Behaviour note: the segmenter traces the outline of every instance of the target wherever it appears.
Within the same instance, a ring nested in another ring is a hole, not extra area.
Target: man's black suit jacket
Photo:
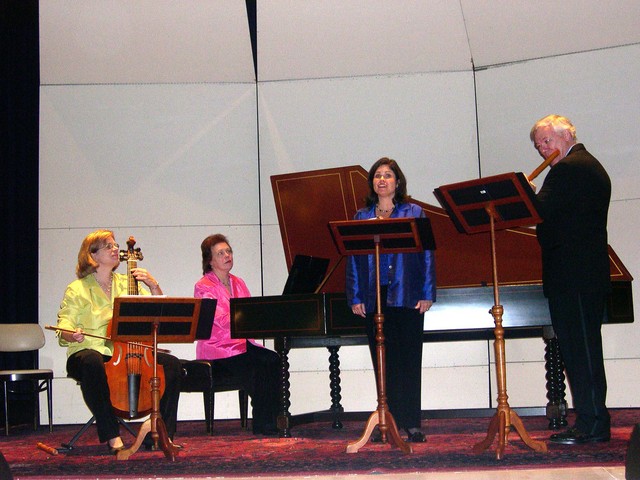
[[[610,291],[610,268],[608,254],[607,223],[608,210],[611,194],[611,183],[608,175],[599,161],[588,152],[582,144],[575,144],[567,156],[560,161],[549,171],[537,196],[538,206],[543,222],[537,226],[537,236],[542,252],[543,274],[543,285],[545,296],[555,293],[578,292],[595,292]]]

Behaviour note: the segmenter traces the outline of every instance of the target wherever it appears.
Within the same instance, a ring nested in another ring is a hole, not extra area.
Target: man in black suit
[[[544,294],[548,299],[551,319],[559,344],[572,394],[576,422],[567,431],[550,436],[550,442],[570,445],[608,441],[610,437],[610,417],[605,403],[607,387],[602,348],[601,326],[606,306],[606,300],[611,288],[607,233],[607,218],[611,192],[610,180],[603,166],[576,139],[576,130],[568,118],[550,114],[537,122],[530,131],[530,137],[540,155],[547,159],[554,150],[559,150],[537,196],[542,223],[537,226],[537,237],[542,250],[543,284]]]

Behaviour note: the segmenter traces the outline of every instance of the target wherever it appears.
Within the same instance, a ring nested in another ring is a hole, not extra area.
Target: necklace
[[[378,204],[377,206],[376,204],[376,208],[379,213],[383,213],[384,214],[392,212],[395,207],[394,205],[391,209],[385,210],[381,209]]]
[[[228,276],[226,280],[224,280],[219,277],[218,278],[223,285],[227,287],[231,286],[230,285],[230,278],[229,280]]]
[[[98,278],[96,274],[96,272],[93,273],[93,274],[96,281],[102,289],[109,296],[111,292],[111,288],[113,280],[113,272],[111,272],[110,277],[109,283],[107,284],[103,284]]]

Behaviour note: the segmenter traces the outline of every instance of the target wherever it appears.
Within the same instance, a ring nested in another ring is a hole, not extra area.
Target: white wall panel
[[[54,372],[53,394],[53,416],[54,424],[83,424],[90,419],[92,415],[85,403],[80,389],[75,380],[63,377],[57,378],[57,372]],[[46,398],[41,397],[41,405],[40,403],[41,414],[47,412],[46,403]],[[65,408],[59,408],[62,404]]]
[[[481,340],[476,341],[435,342],[423,343],[423,368],[473,367],[487,365],[489,361],[489,347],[488,342]],[[428,319],[428,313],[424,316]]]
[[[41,87],[40,181],[40,228],[65,227],[84,227],[88,225],[128,225],[145,226],[227,224],[258,224],[256,156],[255,87],[235,83],[231,85],[123,85]]]
[[[293,373],[290,380],[291,384],[291,404],[290,411],[293,415],[310,412],[328,410],[331,406],[331,401],[328,372],[323,371],[315,372],[297,372]],[[341,375],[342,399],[341,403],[346,411],[363,411],[368,412],[376,409],[376,395],[375,378],[372,371],[351,371]]]
[[[396,159],[407,177],[409,193],[415,198],[436,205],[433,188],[470,176],[477,176],[477,152],[473,82],[472,74],[464,73],[411,75],[269,83],[260,85],[259,96],[261,175],[263,223],[277,224],[269,176],[277,174],[357,164],[368,170],[377,159],[386,156]]]
[[[454,409],[489,408],[491,400],[491,393],[489,389],[489,370],[486,366],[462,367],[452,367],[423,369],[422,376],[422,409]]]
[[[640,41],[640,32],[637,27],[640,16],[640,4],[634,0],[616,1],[588,0],[539,0],[535,2],[503,0],[480,1],[476,0],[460,0],[475,67],[479,67],[586,51],[627,44]]]
[[[607,392],[607,403],[610,408],[637,408],[639,403],[638,400],[640,389],[640,378],[634,373],[640,371],[640,359],[634,358],[615,360],[607,360],[605,363],[608,387]]]
[[[482,172],[485,176],[504,172],[521,171],[529,175],[542,161],[529,140],[530,129],[536,121],[547,114],[556,113],[569,117],[576,125],[578,138],[603,164],[611,177],[613,186],[612,200],[638,198],[640,175],[640,125],[637,120],[640,93],[636,87],[640,81],[640,64],[636,61],[640,54],[640,44],[601,51],[538,60],[477,72],[478,124]],[[541,186],[545,172],[535,182]]]
[[[550,0],[535,2],[457,0],[304,0],[261,0],[256,7],[257,62],[260,81],[313,78],[334,78],[385,74],[472,70],[484,66],[632,44],[639,42],[640,7],[636,0],[566,0],[560,3]],[[240,0],[40,0],[41,72],[43,84],[255,82],[247,6]],[[548,32],[563,32],[559,36]]]
[[[245,2],[236,0],[75,0],[40,0],[40,26],[41,80],[42,84],[72,84],[210,82],[255,82],[255,77]]]
[[[507,338],[505,341],[505,348],[506,360],[509,362],[544,362],[545,350],[545,343],[541,335],[538,337],[521,339],[513,338]],[[495,361],[493,342],[492,340],[490,349],[491,357],[491,362]],[[508,310],[508,304],[505,305],[505,314]]]
[[[508,400],[510,406],[514,408],[519,407],[534,407],[545,406],[549,400],[546,397],[546,383],[544,362],[517,362],[509,361],[506,366],[506,376]],[[497,397],[498,393],[495,377],[496,370],[492,364],[492,406],[496,407],[498,403]]]
[[[463,12],[458,2],[445,1],[395,0],[391,2],[383,0],[308,0],[301,2],[294,0],[263,0],[258,4],[259,79],[263,81],[372,75],[381,74],[471,70],[471,61],[464,23]]]

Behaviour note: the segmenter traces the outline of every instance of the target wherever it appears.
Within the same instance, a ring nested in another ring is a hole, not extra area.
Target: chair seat
[[[207,389],[211,389],[213,384],[213,378],[211,364],[208,362],[195,360],[191,361],[185,360],[181,360],[182,367],[181,392],[202,392]]]
[[[46,379],[53,379],[53,371],[48,369],[33,369],[31,370],[0,370],[0,380],[5,381],[19,381],[23,380]]]
[[[182,365],[181,392],[202,392],[203,394],[205,417],[207,432],[212,433],[212,427],[214,416],[214,396],[215,392],[221,392],[238,390],[241,425],[243,428],[247,428],[248,406],[248,395],[246,391],[243,379],[239,376],[220,367],[215,360],[180,360]]]
[[[181,360],[183,375],[181,379],[181,392],[200,392],[207,389],[212,389],[217,392],[236,390],[244,390],[244,384],[243,379],[226,370],[217,365],[215,361],[199,360]]]

